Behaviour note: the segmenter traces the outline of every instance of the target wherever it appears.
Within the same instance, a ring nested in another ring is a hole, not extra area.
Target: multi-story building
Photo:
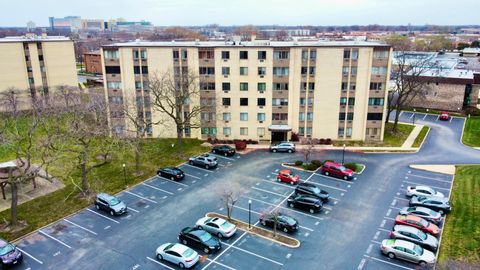
[[[82,28],[81,16],[68,16],[63,18],[49,17],[49,21],[50,29],[53,30],[69,30],[75,32]]]
[[[95,51],[84,53],[84,56],[85,70],[87,73],[102,74],[103,70],[102,69],[101,52],[97,50],[98,51]]]
[[[106,24],[104,20],[102,19],[83,19],[82,18],[81,23],[82,30],[93,31],[102,31],[106,29]]]
[[[304,137],[319,138],[329,138],[337,140],[383,140],[383,135],[387,94],[386,87],[389,80],[391,57],[391,48],[386,44],[365,42],[327,42],[317,41],[301,42],[297,41],[289,42],[256,41],[246,42],[147,42],[137,41],[104,46],[102,49],[106,98],[109,102],[110,123],[114,132],[123,133],[128,125],[119,110],[124,104],[124,99],[129,96],[136,96],[138,112],[150,121],[157,122],[166,117],[152,107],[148,82],[150,74],[162,74],[166,72],[193,72],[198,76],[199,100],[190,100],[191,104],[213,105],[199,115],[200,130],[185,130],[185,137],[203,138],[214,137],[221,139],[248,139],[274,141],[290,139],[292,131]],[[150,136],[175,137],[176,133],[172,121],[162,121],[162,125],[153,125],[146,130]]]
[[[56,86],[63,85],[77,87],[78,83],[73,42],[73,41],[66,37],[56,36],[44,36],[27,35],[29,36],[7,37],[0,39],[0,80],[0,92],[13,88],[20,90],[28,90],[33,97],[38,97],[48,93],[54,90]]]

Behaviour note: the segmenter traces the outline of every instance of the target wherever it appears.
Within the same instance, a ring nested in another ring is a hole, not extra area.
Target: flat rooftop
[[[137,41],[118,43],[103,46],[104,48],[113,47],[213,47],[211,48],[218,47],[390,47],[389,45],[379,42],[357,41],[327,41],[323,40],[301,41],[272,41],[264,40],[233,42],[235,41],[175,41],[161,42],[143,41],[137,40]]]
[[[67,37],[63,36],[38,36],[34,35],[36,36],[9,36],[2,38],[0,38],[0,43],[19,42],[39,42],[58,41],[71,41],[71,39]]]
[[[446,78],[467,79],[472,79],[473,81],[474,75],[474,71],[470,70],[449,69],[431,69],[422,73],[423,78],[424,77],[437,77]]]

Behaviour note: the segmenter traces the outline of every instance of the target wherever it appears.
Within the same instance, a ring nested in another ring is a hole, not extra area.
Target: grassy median
[[[439,264],[445,264],[452,261],[461,262],[463,264],[476,265],[480,265],[480,164],[473,166],[457,166],[457,170],[452,190],[451,201],[453,209],[447,218],[440,249]]]
[[[344,143],[346,146],[363,147],[401,147],[410,134],[414,127],[413,125],[398,123],[397,127],[397,131],[394,133],[392,130],[394,124],[389,122],[385,126],[384,136],[384,140],[376,142],[352,141],[351,140],[345,141],[334,141],[334,146],[343,146]]]
[[[473,147],[480,147],[480,116],[472,116],[472,117],[466,119],[465,127],[462,139],[462,142],[466,145]]]
[[[428,126],[424,126],[416,138],[412,146],[413,147],[420,147],[423,141],[429,130],[429,128]]]

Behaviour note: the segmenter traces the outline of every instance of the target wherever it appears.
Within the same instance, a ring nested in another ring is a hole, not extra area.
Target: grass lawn
[[[127,149],[120,145],[114,150],[112,162],[99,168],[94,169],[90,175],[90,186],[97,192],[117,193],[124,189],[123,163],[126,163],[128,185],[132,185],[140,182],[155,174],[157,167],[176,165],[186,160],[188,156],[204,152],[208,149],[201,146],[201,141],[193,139],[185,139],[181,149],[171,146],[177,139],[145,139],[142,145],[143,153],[141,165],[144,175],[138,176],[133,176],[134,164],[133,150]],[[35,199],[18,206],[18,216],[20,220],[27,220],[28,226],[24,229],[15,233],[0,233],[1,237],[10,240],[17,238],[70,214],[87,206],[91,203],[77,196],[79,192],[73,185],[72,180],[79,182],[81,177],[78,171],[74,166],[76,161],[71,157],[64,157],[59,161],[51,166],[50,173],[64,181],[65,188]],[[14,158],[10,151],[4,146],[0,146],[0,163]],[[0,220],[9,219],[10,213],[9,209],[0,213]]]
[[[462,142],[466,145],[474,147],[480,147],[480,116],[473,116],[469,118],[467,118],[463,135],[462,140]]]
[[[463,261],[472,264],[480,264],[480,165],[474,166],[457,166],[457,170],[452,191],[451,200],[453,211],[448,215],[444,229],[442,243],[440,249],[439,263],[444,263],[448,260]]]
[[[384,138],[384,142],[374,142],[352,141],[335,141],[333,146],[343,146],[344,143],[346,146],[369,147],[401,147],[404,142],[407,138],[411,132],[413,130],[414,126],[406,124],[398,123],[396,134],[392,132],[393,123],[388,123],[385,125]]]
[[[412,147],[420,147],[420,146],[422,143],[429,130],[429,128],[428,126],[424,126],[418,135],[413,144]]]

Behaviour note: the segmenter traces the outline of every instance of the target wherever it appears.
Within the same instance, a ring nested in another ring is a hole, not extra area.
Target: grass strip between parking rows
[[[413,143],[412,147],[420,147],[423,141],[429,130],[429,127],[427,126],[423,126],[422,130],[420,132],[417,136]]]
[[[466,119],[465,127],[462,139],[462,141],[465,145],[473,147],[480,147],[480,116],[472,116],[472,117]]]

